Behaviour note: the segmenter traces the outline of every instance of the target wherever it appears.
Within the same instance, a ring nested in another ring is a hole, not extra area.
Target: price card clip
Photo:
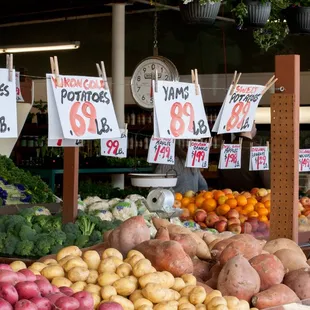
[[[199,87],[198,74],[198,70],[196,69],[192,70],[191,71],[192,83],[195,84],[195,91],[196,95],[199,95],[199,89],[198,85]]]
[[[225,143],[225,140],[222,140],[221,145],[221,149],[222,149]]]
[[[267,140],[266,145],[269,151],[269,140],[268,142]]]
[[[57,56],[53,56],[55,57],[50,57],[50,62],[52,74],[55,75],[57,85],[59,85],[59,69],[58,60]]]
[[[237,84],[238,84],[242,74],[241,71],[237,77],[237,71],[235,71],[234,74],[233,79],[231,83],[231,84],[233,87],[232,86],[230,94],[231,96],[234,92],[236,88]]]
[[[9,71],[9,75],[8,77],[9,81],[12,81],[13,79],[13,54],[7,54],[6,57],[6,67]]]
[[[265,85],[265,87],[262,93],[262,96],[273,86],[278,79],[277,77],[276,79],[274,74]]]
[[[102,78],[104,82],[104,89],[107,90],[108,90],[108,86],[106,73],[105,66],[103,61],[101,61],[100,64],[100,66],[97,62],[96,65],[98,73],[98,76]]]
[[[253,146],[253,142],[251,142],[250,144],[250,148],[251,150]]]
[[[159,70],[155,69],[155,92],[158,92],[158,71]]]

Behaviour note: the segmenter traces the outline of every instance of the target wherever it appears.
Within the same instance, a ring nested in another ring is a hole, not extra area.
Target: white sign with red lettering
[[[310,149],[300,149],[299,152],[299,172],[309,172],[310,170]]]
[[[218,134],[233,133],[243,132],[247,132],[251,131],[254,120],[257,107],[261,99],[263,90],[265,89],[265,86],[259,85],[253,85],[241,84],[236,86],[234,93],[230,94],[233,86],[230,86],[219,114],[215,123],[212,129],[213,132],[217,132]]]
[[[123,129],[120,129],[121,134],[121,138],[105,139],[101,139],[101,155],[104,156],[114,157],[125,158],[127,157],[127,145],[128,143],[127,130]]]
[[[208,168],[209,157],[210,145],[208,142],[204,142],[190,141],[189,143],[186,160],[185,166],[187,167],[198,168]]]
[[[218,169],[240,169],[241,167],[241,149],[242,145],[240,144],[223,144],[221,148],[219,165]]]
[[[269,147],[267,146],[255,146],[250,148],[250,157],[249,170],[252,171],[256,171],[269,170]]]
[[[159,164],[163,164],[174,165],[175,157],[175,141],[174,139],[166,138],[160,138],[152,137],[150,141],[148,153],[147,162],[152,163]]]
[[[82,140],[78,140],[60,139],[48,139],[48,147],[81,147],[83,146],[83,142]]]
[[[24,102],[24,100],[21,92],[20,79],[20,72],[15,72],[16,80],[16,90],[17,102]]]

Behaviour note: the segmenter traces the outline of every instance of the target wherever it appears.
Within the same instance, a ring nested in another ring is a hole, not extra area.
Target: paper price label
[[[220,156],[219,169],[240,169],[241,167],[241,144],[223,144],[221,150]]]
[[[210,147],[209,143],[205,142],[200,142],[190,141],[188,148],[185,166],[187,167],[198,168],[208,168],[209,156]]]
[[[160,138],[152,137],[150,141],[148,153],[147,162],[151,163],[172,165],[174,164],[175,154],[175,140],[166,138]]]
[[[21,92],[20,79],[20,72],[15,72],[16,82],[16,92],[17,102],[24,102],[24,100]]]
[[[121,132],[121,136],[120,138],[108,139],[101,139],[101,155],[103,156],[116,157],[123,158],[127,157],[127,145],[128,143],[127,130],[121,129],[120,132]]]
[[[70,76],[59,76],[58,79],[48,74],[47,77],[50,81],[56,107],[62,131],[62,137],[57,138],[88,140],[107,138],[115,138],[120,137],[120,133],[110,93],[109,89],[105,89],[104,82],[101,78],[92,77]],[[48,105],[52,105],[50,95]]]
[[[269,170],[269,148],[266,146],[254,146],[256,147],[251,147],[250,152],[250,164],[249,169],[250,171],[254,171]]]
[[[299,172],[309,172],[310,170],[310,149],[300,149],[299,152]]]
[[[159,134],[160,138],[185,139],[196,139],[210,137],[210,132],[201,95],[200,88],[198,85],[199,95],[196,95],[195,85],[191,83],[185,83],[165,81],[158,81],[158,91],[153,93],[154,99],[155,112]],[[155,89],[155,81],[153,81],[153,89]]]
[[[82,140],[78,140],[60,139],[48,139],[48,147],[81,147],[83,146],[83,142]]]
[[[230,87],[224,101],[223,106],[218,116],[219,121],[216,121],[215,126],[212,131],[218,131],[218,134],[231,133],[246,132],[251,131],[253,122],[255,118],[256,109],[261,99],[263,90],[264,90],[265,86],[259,85],[253,85],[239,84],[231,95],[230,94],[231,90],[233,86]]]
[[[12,81],[9,81],[9,69],[0,69],[0,138],[18,138],[17,127],[17,112],[16,91],[16,87],[15,70],[13,70]]]

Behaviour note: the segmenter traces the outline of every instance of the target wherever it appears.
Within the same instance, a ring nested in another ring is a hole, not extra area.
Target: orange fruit
[[[188,206],[191,201],[190,202],[190,198],[184,197],[183,199],[182,197],[181,204],[183,208]]]
[[[180,193],[175,193],[175,199],[181,201],[183,197],[184,196]]]
[[[217,205],[217,203],[215,199],[211,198],[207,199],[205,199],[201,206],[201,208],[207,212],[211,212],[215,210]]]
[[[269,209],[270,209],[271,205],[271,201],[269,200],[268,200],[264,202],[265,207]]]
[[[230,206],[228,204],[224,204],[220,206],[217,208],[217,214],[220,215],[224,215],[228,213],[230,209]]]
[[[263,208],[264,210],[265,206],[263,203],[257,202],[259,203],[256,203],[254,207],[256,212],[257,210],[258,212],[258,210]]]
[[[247,199],[252,197],[252,195],[248,192],[243,192],[242,194],[246,199],[247,197]]]
[[[257,210],[257,212],[259,215],[260,216],[266,216],[270,213],[269,212],[266,208],[261,208]]]
[[[204,202],[205,198],[201,196],[202,197],[197,197],[195,201],[195,203],[197,207],[201,207],[202,203]]]
[[[258,219],[260,222],[268,223],[269,221],[267,216],[263,215],[261,216],[259,216]]]
[[[218,200],[220,198],[218,197],[225,196],[224,192],[223,192],[220,190],[216,190],[213,194],[215,200]]]
[[[225,196],[229,199],[232,199],[236,197],[232,194],[228,194]]]
[[[195,204],[193,203],[189,203],[191,204],[188,204],[187,208],[189,211],[191,216],[193,216],[197,208]]]
[[[234,198],[230,198],[226,201],[226,205],[227,203],[230,207],[231,208],[236,208],[238,203],[236,199]]]
[[[242,207],[240,206],[238,206],[234,209],[239,213],[242,211]]]
[[[247,204],[247,199],[244,195],[240,195],[236,197],[236,198],[238,205],[239,206],[243,207],[244,206]]]
[[[249,204],[253,204],[254,206],[258,201],[253,197],[251,197],[247,199],[247,203]]]
[[[245,213],[247,214],[253,211],[254,211],[254,205],[253,204],[249,204],[249,203],[243,207],[243,211],[247,212]]]
[[[248,217],[251,218],[258,218],[259,216],[259,214],[255,211],[251,211],[253,212],[248,213]]]
[[[206,200],[207,199],[213,198],[213,193],[209,191],[208,191],[204,193],[203,196]]]
[[[219,197],[217,203],[218,201],[218,205],[222,205],[226,202],[228,198],[225,196],[221,196]]]

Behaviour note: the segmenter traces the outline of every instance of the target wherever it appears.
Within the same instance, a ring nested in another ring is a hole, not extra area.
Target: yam
[[[294,250],[288,249],[280,249],[274,253],[275,257],[276,255],[282,263],[287,273],[288,272],[296,270],[303,268],[308,268],[308,266],[305,255],[300,255],[300,254]]]
[[[160,227],[157,231],[156,236],[155,234],[155,239],[167,241],[171,240],[170,239],[168,229],[165,227]]]
[[[114,248],[120,251],[124,256],[137,245],[145,241],[150,240],[150,232],[148,227],[145,222],[144,218],[141,216],[136,216],[130,218],[124,222],[110,233],[109,238],[109,245]]]
[[[282,283],[285,273],[284,267],[282,263],[275,255],[271,254],[261,254],[254,257],[249,261],[252,267],[256,270],[259,275],[261,284],[260,289],[262,291],[268,289],[274,285]]]
[[[252,301],[253,306],[259,309],[263,309],[268,308],[275,307],[283,305],[293,303],[301,301],[300,300],[293,290],[292,290],[287,286],[283,284],[277,284],[264,291],[258,293],[253,296],[251,301]]]
[[[284,249],[289,249],[298,253],[302,256],[304,256],[306,261],[306,257],[304,253],[300,247],[293,241],[289,239],[285,238],[279,238],[267,242],[264,247],[263,249],[271,254],[273,254],[279,250]]]
[[[287,285],[290,289],[292,289],[301,300],[308,299],[310,298],[310,268],[303,268],[301,269],[295,270],[290,272],[286,275],[284,279],[283,284]]]
[[[246,258],[241,255],[237,255],[228,261],[223,267],[219,274],[218,279],[217,289],[221,292],[223,296],[234,296],[240,299],[243,299],[250,302],[252,296],[260,291],[260,278],[258,274],[254,268],[250,264]]]
[[[180,243],[183,248],[183,249],[190,257],[194,257],[196,255],[197,249],[197,243],[193,237],[191,236],[193,235],[185,234],[176,234],[170,233],[169,236],[170,236],[170,240],[176,241],[176,242]]]
[[[201,260],[197,258],[193,258],[192,260],[193,264],[193,275],[197,278],[202,279],[200,280],[205,281],[209,279],[210,277],[210,265],[208,262],[204,261]]]
[[[150,260],[153,266],[158,271],[168,271],[177,277],[185,274],[193,272],[193,264],[191,259],[184,251],[182,247],[178,242],[174,241],[164,241],[154,239],[156,240],[151,240],[145,241],[136,246],[135,249],[143,254],[146,258]]]
[[[220,272],[222,268],[222,267],[219,263],[215,265],[210,269],[211,278],[209,279],[205,282],[206,284],[207,285],[213,289],[215,289],[217,288],[218,278]]]

